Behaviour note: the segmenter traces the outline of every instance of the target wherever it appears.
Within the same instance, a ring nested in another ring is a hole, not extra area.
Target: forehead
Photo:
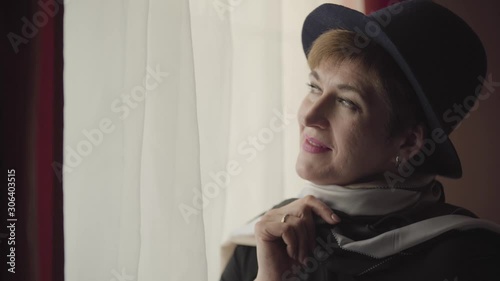
[[[367,98],[376,94],[376,85],[378,82],[370,70],[365,67],[361,62],[344,60],[345,61],[337,61],[325,59],[320,62],[318,66],[311,71],[310,76],[320,82],[325,83],[329,83],[347,85],[357,89]]]

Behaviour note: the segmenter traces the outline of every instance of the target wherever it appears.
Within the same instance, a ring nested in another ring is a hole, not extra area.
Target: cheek
[[[386,139],[385,131],[379,131],[384,129],[379,125],[371,124],[362,128],[358,128],[351,131],[350,143],[348,143],[351,162],[355,162],[356,166],[363,166],[370,170],[370,167],[379,166],[390,153],[389,145]]]
[[[340,155],[344,154],[344,157],[352,157],[356,155],[361,150],[363,142],[363,135],[359,129],[355,127],[355,124],[350,123],[346,123],[339,128],[339,132],[337,134],[339,137],[339,143],[340,149],[339,153]]]
[[[348,160],[345,161],[360,163],[358,161],[364,161],[375,155],[380,148],[381,135],[373,131],[374,125],[367,122],[365,123],[360,120],[351,120],[351,122],[346,122],[338,124],[337,131],[333,133],[338,135],[339,155]]]
[[[332,132],[339,145],[345,148],[354,147],[358,145],[363,135],[364,128],[362,123],[360,119],[354,116],[349,116],[345,114],[341,114],[344,112],[337,112],[336,114],[334,113],[330,121],[332,125]]]

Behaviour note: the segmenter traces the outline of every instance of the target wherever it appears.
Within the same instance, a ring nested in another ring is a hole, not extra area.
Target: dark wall
[[[477,110],[473,112],[451,136],[461,159],[463,168],[463,178],[459,180],[441,179],[446,189],[447,201],[452,204],[460,205],[469,209],[481,217],[500,223],[500,184],[497,178],[500,174],[500,84],[492,88],[491,94],[488,99],[479,102]],[[464,0],[436,0],[435,2],[447,7],[465,20],[477,33],[485,46],[488,57],[488,73],[491,73],[493,81],[500,82],[500,0],[484,0],[480,1]]]

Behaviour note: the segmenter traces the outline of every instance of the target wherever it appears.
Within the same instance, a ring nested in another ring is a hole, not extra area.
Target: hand
[[[328,223],[333,224],[340,222],[340,220],[327,205],[312,195],[308,195],[280,208],[269,210],[255,226],[255,234],[257,245],[258,274],[256,280],[268,281],[273,280],[281,280],[282,274],[286,271],[291,269],[293,265],[298,265],[303,264],[306,258],[312,255],[315,244],[315,225],[313,215],[317,215]],[[287,215],[284,223],[280,220]]]

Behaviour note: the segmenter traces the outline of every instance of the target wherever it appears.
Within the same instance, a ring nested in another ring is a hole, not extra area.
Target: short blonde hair
[[[346,30],[334,29],[326,32],[319,36],[313,43],[307,55],[308,63],[311,70],[315,69],[324,60],[336,65],[346,61],[358,63],[363,67],[368,79],[372,82],[377,95],[383,100],[387,107],[389,116],[389,121],[387,125],[387,130],[390,136],[421,123],[426,124],[424,115],[417,99],[416,94],[404,74],[399,67],[386,51],[372,40],[368,45],[363,48],[356,47],[355,41],[356,33]]]

